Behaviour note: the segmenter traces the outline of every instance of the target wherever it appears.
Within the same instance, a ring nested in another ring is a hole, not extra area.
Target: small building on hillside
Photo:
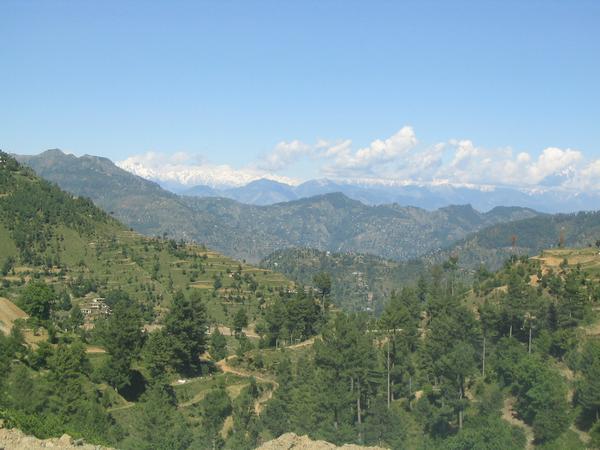
[[[87,319],[93,319],[105,316],[110,315],[111,311],[110,307],[104,302],[104,298],[98,297],[89,300],[84,301],[80,306],[81,311]]]

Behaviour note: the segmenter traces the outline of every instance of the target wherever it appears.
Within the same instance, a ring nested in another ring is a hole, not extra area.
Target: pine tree
[[[216,361],[223,359],[227,354],[227,343],[226,338],[222,335],[216,326],[210,338],[210,353],[213,359]]]
[[[142,319],[139,306],[132,302],[126,294],[114,304],[112,314],[106,319],[98,324],[97,331],[109,356],[104,369],[104,375],[110,385],[119,390],[124,388],[130,384],[130,370],[133,361],[138,357],[142,342]]]
[[[165,319],[165,332],[173,338],[173,345],[174,359],[177,369],[183,372],[192,372],[198,370],[200,363],[200,355],[205,351],[206,345],[206,337],[207,319],[206,308],[202,300],[197,295],[187,299],[182,292],[178,291],[175,295],[170,310]]]
[[[188,425],[181,413],[177,410],[175,396],[171,387],[160,383],[153,383],[142,397],[138,407],[140,412],[135,416],[135,433],[128,442],[130,447],[141,450],[152,450],[156,449],[173,450],[182,450],[187,448],[191,441],[191,434],[188,429]]]

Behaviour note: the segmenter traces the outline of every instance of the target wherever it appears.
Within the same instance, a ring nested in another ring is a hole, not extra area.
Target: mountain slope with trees
[[[535,211],[524,208],[496,208],[483,214],[468,206],[450,206],[434,211],[396,205],[367,206],[338,193],[329,194],[261,207],[239,203],[229,199],[180,197],[163,190],[158,185],[135,176],[119,168],[106,159],[88,156],[78,158],[53,150],[37,156],[20,158],[40,175],[76,195],[89,197],[98,205],[137,231],[149,235],[166,235],[178,239],[195,240],[230,256],[256,262],[274,251],[290,247],[310,247],[327,251],[370,253],[390,259],[407,260],[442,248],[472,232],[493,224],[537,216]]]
[[[337,253],[304,248],[290,248],[276,251],[261,261],[261,266],[279,272],[301,284],[310,285],[317,274],[324,272],[332,277],[332,300],[338,305],[348,310],[379,312],[384,300],[394,289],[400,289],[403,285],[416,283],[424,271],[437,264],[442,264],[454,259],[460,277],[471,282],[479,270],[493,271],[500,269],[506,260],[514,256],[534,256],[546,249],[565,247],[598,247],[600,243],[600,212],[582,212],[574,214],[562,214],[551,216],[542,216],[494,225],[487,227],[441,249],[408,261],[399,262],[369,254],[351,252]]]
[[[406,262],[397,262],[372,255],[348,252],[344,253],[325,252],[314,249],[296,248],[291,248],[283,250],[276,251],[261,261],[260,266],[283,274],[301,285],[310,286],[315,284],[315,280],[322,274],[327,275],[331,281],[331,300],[337,306],[348,311],[366,311],[376,315],[380,314],[386,300],[391,294],[393,290],[401,289],[404,285],[414,283],[428,267],[423,261],[417,259]]]
[[[566,261],[552,269],[536,260],[513,256],[498,272],[479,271],[472,286],[462,283],[452,262],[423,271],[420,282],[411,287],[405,287],[388,297],[381,316],[373,320],[362,314],[337,314],[311,349],[298,356],[292,354],[274,355],[268,366],[277,368],[279,387],[265,413],[265,425],[276,434],[288,431],[338,443],[351,442],[385,445],[395,448],[510,449],[535,448],[596,448],[599,443],[594,360],[599,343],[597,330],[600,289],[597,273],[592,274],[578,264]],[[573,250],[564,252],[572,257],[584,253]]]
[[[4,153],[0,153],[0,294],[3,304],[16,304],[28,314],[21,319],[10,318],[9,334],[0,333],[0,417],[6,425],[18,427],[41,438],[61,435],[66,432],[77,438],[121,448],[173,448],[200,437],[190,429],[177,409],[177,390],[171,385],[180,376],[194,377],[216,371],[209,353],[221,357],[256,346],[260,336],[246,337],[275,303],[294,296],[292,284],[280,275],[237,262],[201,247],[165,239],[147,238],[132,232],[86,199],[62,192],[57,186],[45,181]],[[157,420],[164,422],[165,430],[160,436],[155,436]],[[218,376],[224,387],[240,381]],[[223,336],[218,330],[236,330],[235,337]],[[128,412],[127,416],[118,416],[120,409]],[[0,320],[6,319],[0,310]]]
[[[424,261],[439,262],[453,255],[457,256],[462,267],[473,268],[483,265],[490,270],[498,269],[506,259],[514,255],[533,256],[538,254],[545,249],[564,247],[595,247],[600,239],[600,211],[566,214],[546,215],[492,225],[455,242],[446,249],[423,256]]]
[[[2,297],[18,304],[30,318],[14,322],[10,335],[0,334],[0,418],[42,439],[67,433],[90,442],[128,449],[251,449],[288,431],[329,442],[417,449],[523,449],[529,443],[543,449],[599,447],[600,443],[600,413],[598,316],[600,291],[596,264],[564,261],[554,266],[547,260],[513,256],[496,272],[477,270],[472,284],[463,282],[455,257],[420,271],[419,282],[383,295],[381,314],[347,313],[331,307],[333,280],[322,273],[312,279],[312,286],[296,287],[274,273],[228,260],[205,249],[172,240],[145,238],[131,232],[83,198],[75,198],[42,180],[7,155],[0,153],[0,223],[6,232],[0,235]],[[110,307],[107,313],[88,321],[82,316],[87,296]],[[597,254],[571,251],[563,255],[597,258]],[[228,324],[233,337],[220,332],[219,324]],[[225,358],[215,365],[212,356]]]

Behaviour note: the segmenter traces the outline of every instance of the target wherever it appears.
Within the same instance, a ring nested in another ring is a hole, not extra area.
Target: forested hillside
[[[494,270],[500,267],[507,258],[514,254],[534,256],[545,249],[556,248],[560,246],[573,247],[585,247],[596,246],[596,242],[600,239],[600,211],[566,214],[546,215],[489,226],[464,238],[459,240],[441,251],[431,253],[423,257],[425,262],[439,262],[445,260],[451,255],[458,257],[462,267],[473,269],[483,264],[488,270]]]
[[[393,448],[510,449],[534,448],[559,449],[597,448],[600,443],[597,414],[600,409],[597,381],[599,366],[598,313],[600,297],[598,270],[600,259],[596,252],[565,250],[559,253],[545,252],[543,259],[512,258],[497,272],[479,271],[472,286],[462,284],[452,261],[423,272],[420,284],[400,290],[389,298],[379,319],[373,320],[362,314],[337,314],[311,348],[298,355],[291,352],[269,355],[267,366],[277,368],[279,386],[265,413],[265,426],[276,433],[290,431],[336,442],[363,442],[385,444]]]
[[[575,214],[562,214],[551,216],[542,216],[494,225],[472,234],[440,250],[434,251],[409,261],[399,262],[371,255],[352,252],[339,253],[303,248],[290,248],[276,251],[261,261],[261,266],[281,273],[302,284],[309,285],[315,276],[322,272],[332,275],[332,300],[338,305],[348,310],[379,312],[384,298],[394,289],[399,289],[405,284],[416,284],[424,271],[437,264],[443,264],[450,260],[455,260],[458,275],[465,281],[472,282],[479,268],[491,271],[501,268],[505,261],[514,256],[535,256],[545,249],[565,247],[596,247],[600,241],[600,212],[582,212]]]
[[[295,335],[264,327],[265,321],[285,298],[296,307],[309,301],[303,292],[295,295],[293,285],[280,275],[231,260],[202,247],[160,238],[145,238],[129,230],[87,200],[71,196],[45,181],[4,153],[0,153],[0,364],[0,419],[39,437],[59,436],[65,432],[92,442],[127,448],[168,448],[178,435],[182,444],[206,438],[206,428],[189,431],[182,415],[205,411],[190,392],[211,392],[212,388],[236,390],[231,402],[244,393],[250,378],[223,373],[205,380],[205,375],[217,372],[215,361],[257,346],[304,337],[302,329]],[[163,435],[155,435],[155,412],[170,423]],[[322,312],[315,306],[310,327],[318,327],[322,319]],[[268,391],[270,383],[259,382],[254,388]],[[290,319],[298,327],[303,323],[290,311]],[[184,377],[195,382],[178,385],[177,379]],[[181,428],[170,427],[181,420]]]
[[[407,260],[445,247],[470,233],[493,224],[536,216],[537,212],[524,208],[496,208],[486,213],[479,213],[469,206],[449,206],[432,212],[417,208],[396,205],[368,206],[338,193],[325,195],[262,207],[244,204],[224,198],[205,198],[179,197],[161,189],[155,184],[135,176],[117,167],[107,159],[88,156],[78,158],[53,150],[34,157],[19,157],[41,176],[57,183],[64,189],[77,195],[87,196],[106,211],[114,212],[115,217],[142,233],[153,236],[165,233],[174,238],[192,239],[230,256],[256,262],[274,251],[290,247],[310,247],[327,251],[370,253],[390,259]]]
[[[599,257],[593,248],[549,250],[536,259],[513,255],[498,271],[476,270],[471,284],[464,281],[456,257],[425,267],[415,266],[415,284],[396,280],[394,264],[360,255],[322,255],[307,250],[297,256],[331,270],[318,272],[299,288],[273,272],[233,261],[204,248],[165,238],[145,238],[127,229],[85,199],[70,196],[2,153],[0,157],[0,256],[2,289],[0,293],[0,418],[42,439],[67,433],[87,441],[127,449],[251,449],[288,431],[336,443],[355,443],[399,449],[581,449],[600,446],[600,341],[598,313],[600,309]],[[375,313],[346,313],[332,306],[335,288],[342,297],[359,286],[336,269],[337,263],[365,272],[365,280],[380,277],[383,286]],[[590,227],[584,216],[572,216],[581,231]]]
[[[378,257],[373,255],[348,252],[344,253],[335,253],[303,248],[291,248],[277,251],[268,256],[261,261],[260,266],[281,273],[302,285],[313,286],[320,275],[327,274],[331,282],[331,299],[334,304],[347,311],[363,311],[372,314],[379,315],[387,299],[393,291],[401,289],[403,285],[416,283],[421,275],[429,267],[424,262],[418,259],[405,262],[399,262]]]

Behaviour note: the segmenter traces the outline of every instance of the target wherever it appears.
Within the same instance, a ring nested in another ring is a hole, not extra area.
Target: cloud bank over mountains
[[[368,146],[357,149],[350,138],[334,141],[318,140],[313,144],[295,140],[278,142],[272,150],[245,167],[236,168],[225,164],[216,164],[183,152],[172,154],[152,152],[132,156],[117,163],[122,168],[143,177],[164,183],[180,184],[185,186],[208,185],[212,187],[241,186],[258,179],[265,178],[295,186],[305,180],[289,175],[297,164],[308,164],[315,169],[312,178],[326,178],[343,182],[379,185],[444,185],[463,186],[488,190],[498,187],[509,187],[529,191],[540,191],[554,189],[577,191],[600,189],[600,160],[588,160],[579,149],[548,147],[535,154],[524,152],[515,153],[511,148],[488,149],[478,146],[470,140],[450,140],[429,146],[420,143],[412,127],[405,126],[389,137],[372,141]]]
[[[139,155],[135,155],[116,163],[119,167],[144,178],[159,182],[177,184],[185,186],[206,185],[213,187],[230,186],[242,186],[252,181],[263,178],[267,178],[287,184],[297,184],[297,180],[265,171],[254,167],[248,167],[237,169],[225,164],[215,164],[199,160],[195,155],[179,152],[172,155],[152,151]]]

